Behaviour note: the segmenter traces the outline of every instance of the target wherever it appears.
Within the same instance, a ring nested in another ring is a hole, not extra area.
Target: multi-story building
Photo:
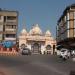
[[[57,41],[57,45],[62,45],[64,47],[73,49],[74,47],[75,49],[75,4],[73,4],[67,7],[66,8],[63,13],[61,17],[60,17],[58,21],[56,30],[57,36],[56,35]]]
[[[17,32],[18,28],[17,30],[18,24],[18,12],[17,11],[13,11],[5,10],[0,9],[0,42],[7,41],[5,40],[10,40],[14,42],[15,43],[16,43],[17,37]]]
[[[33,54],[40,54],[38,53],[42,52],[42,55],[45,51],[49,51],[52,55],[55,51],[56,41],[52,36],[49,30],[48,30],[44,33],[43,33],[38,24],[35,24],[30,30],[28,33],[26,29],[24,29],[22,30],[19,36],[19,48],[23,47],[21,46],[24,45],[28,48],[30,49]]]

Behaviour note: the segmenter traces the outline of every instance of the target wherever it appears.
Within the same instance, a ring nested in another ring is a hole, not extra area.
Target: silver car
[[[22,51],[22,55],[31,55],[31,53],[30,49],[26,48],[23,48]]]

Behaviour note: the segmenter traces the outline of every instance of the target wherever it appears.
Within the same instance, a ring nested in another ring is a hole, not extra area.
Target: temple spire
[[[25,18],[23,21],[23,29],[26,29]]]
[[[21,34],[27,35],[26,25],[25,24],[25,20],[23,20],[23,28],[21,32]]]

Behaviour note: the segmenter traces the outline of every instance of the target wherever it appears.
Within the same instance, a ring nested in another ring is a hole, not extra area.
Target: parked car
[[[61,51],[59,50],[57,50],[57,55],[61,56],[60,55]]]
[[[75,57],[75,50],[72,50],[71,52],[71,56]]]
[[[64,59],[66,59],[70,57],[70,51],[68,49],[62,48],[60,51],[60,55],[59,56]]]
[[[31,53],[30,49],[26,48],[23,48],[22,51],[22,55],[31,55]]]

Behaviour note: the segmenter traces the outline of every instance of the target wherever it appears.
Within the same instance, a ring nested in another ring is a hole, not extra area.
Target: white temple
[[[32,28],[32,30],[31,28],[29,32],[28,33],[26,29],[23,29],[20,34],[19,37],[19,48],[24,44],[26,44],[24,45],[32,51],[32,53],[36,54],[34,53],[37,53],[38,54],[41,50],[42,54],[43,54],[45,50],[48,50],[46,49],[50,50],[51,54],[53,54],[53,49],[54,51],[53,46],[56,46],[56,41],[52,36],[49,30],[48,30],[44,33],[43,33],[38,24],[35,24]]]

